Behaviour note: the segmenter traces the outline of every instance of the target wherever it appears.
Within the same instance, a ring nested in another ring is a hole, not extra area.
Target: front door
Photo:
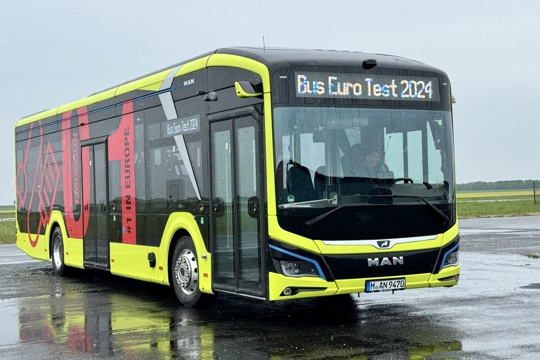
[[[260,149],[258,116],[254,113],[247,115],[240,112],[237,117],[219,119],[211,123],[212,205],[212,243],[213,281],[215,289],[259,297],[264,297],[264,260],[262,256],[263,240],[261,233],[261,177],[262,158]]]
[[[87,230],[84,236],[84,263],[85,267],[105,269],[109,268],[108,224],[107,178],[107,167],[106,144],[102,142],[97,144],[83,145],[88,148],[89,156],[89,164],[83,165],[83,187],[89,187],[89,198],[84,200],[85,211],[89,211],[88,224]]]

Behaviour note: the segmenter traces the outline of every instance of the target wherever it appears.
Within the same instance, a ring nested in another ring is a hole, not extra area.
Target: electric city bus
[[[192,306],[207,303],[220,291],[269,301],[456,285],[460,274],[454,167],[452,100],[449,78],[443,71],[420,62],[395,56],[339,51],[249,48],[235,47],[219,49],[62,106],[21,119],[15,127],[16,151],[17,246],[33,258],[51,261],[55,274],[63,276],[72,268],[104,270],[116,275],[172,286],[181,304]]]

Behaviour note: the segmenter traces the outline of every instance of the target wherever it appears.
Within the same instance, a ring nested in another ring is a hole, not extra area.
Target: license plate
[[[401,290],[405,289],[405,279],[391,279],[387,280],[366,281],[366,292],[392,291],[393,290]]]

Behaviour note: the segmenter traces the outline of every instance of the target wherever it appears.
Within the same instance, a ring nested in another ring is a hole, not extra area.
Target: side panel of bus
[[[233,284],[225,271],[218,282],[224,290],[264,297],[266,293],[265,241],[263,181],[255,181],[264,173],[262,145],[263,108],[252,106],[263,103],[261,98],[241,99],[235,93],[235,81],[247,81],[260,85],[263,79],[256,72],[230,67],[242,58],[222,56],[224,67],[215,62],[209,70],[204,60],[165,72],[155,84],[152,79],[143,79],[115,90],[99,102],[88,104],[83,101],[61,107],[48,119],[29,122],[18,128],[17,142],[18,246],[33,257],[45,260],[51,258],[50,237],[54,226],[60,226],[64,244],[64,262],[69,266],[107,270],[118,275],[169,285],[170,255],[178,238],[187,235],[193,239],[201,268],[201,290],[212,293],[212,263],[216,271],[222,265],[236,269]],[[220,217],[215,211],[219,174],[210,170],[211,152],[222,153],[210,145],[212,137],[207,119],[208,112],[214,116],[239,109],[253,112],[252,123],[242,125],[235,116],[228,116],[227,125],[236,128],[234,142],[238,147],[235,168],[247,178],[236,191],[240,196],[250,189],[255,189],[254,195],[243,198],[234,208],[245,208],[246,216],[239,215],[231,224],[237,231],[227,228],[224,236],[235,239],[236,247],[223,249],[218,232]],[[219,101],[207,102],[201,94],[207,93],[209,86],[216,91]],[[212,251],[227,255],[232,248],[235,257],[212,257]],[[259,72],[266,68],[252,61],[241,66],[248,68],[256,65]],[[158,91],[169,77],[168,91]],[[254,167],[247,173],[245,165],[249,163]],[[252,235],[254,240],[246,242],[244,238]],[[248,150],[254,153],[249,157],[243,157]],[[245,257],[247,251],[255,255]],[[241,266],[241,258],[248,262]],[[213,73],[210,82],[208,72]]]
[[[49,241],[54,225],[62,228],[66,265],[78,267],[108,269],[125,276],[168,283],[168,276],[153,272],[148,257],[150,253],[161,254],[157,268],[168,270],[168,253],[171,239],[163,236],[171,214],[178,212],[198,213],[202,203],[208,201],[207,187],[204,183],[202,169],[207,166],[203,146],[205,107],[201,94],[207,88],[205,58],[183,66],[186,75],[176,77],[168,94],[177,104],[177,117],[169,122],[157,90],[161,83],[153,84],[154,78],[145,79],[108,92],[101,101],[89,104],[90,100],[84,100],[52,110],[49,118],[31,117],[23,121],[16,130],[18,237],[17,244],[21,249],[37,259],[48,260],[50,256]],[[187,156],[192,157],[193,176],[189,180],[179,155],[178,136],[182,137]],[[191,226],[191,231],[207,234],[208,222],[200,212],[200,228]],[[185,121],[197,122],[191,131],[185,131]],[[50,221],[53,211],[62,214]],[[183,72],[175,67],[173,76]],[[123,253],[131,260],[124,263]],[[134,259],[145,259],[136,265]],[[164,75],[157,80],[163,82]]]

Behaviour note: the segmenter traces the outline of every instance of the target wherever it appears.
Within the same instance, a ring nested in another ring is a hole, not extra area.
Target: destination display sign
[[[322,98],[333,98],[375,100],[424,101],[430,102],[434,101],[436,102],[440,101],[440,93],[438,79],[434,77],[410,76],[398,76],[373,74],[340,73],[322,72],[295,72],[296,93],[296,97]]]

